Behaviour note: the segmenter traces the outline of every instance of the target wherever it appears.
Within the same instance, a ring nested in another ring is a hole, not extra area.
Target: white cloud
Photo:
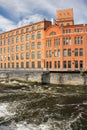
[[[2,7],[7,12],[10,17],[10,18],[14,19],[14,21],[12,21],[8,19],[5,18],[5,16],[1,16],[0,21],[0,29],[1,27],[3,31],[16,27],[26,25],[32,22],[36,22],[42,19],[43,16],[43,18],[50,17],[55,17],[56,15],[56,10],[69,8],[73,8],[74,12],[74,17],[76,25],[78,23],[86,23],[87,15],[86,11],[87,9],[87,1],[85,4],[83,0],[36,0],[38,1],[34,0],[6,0],[8,1],[4,0],[0,0],[0,7]],[[16,20],[17,18],[18,23],[15,23],[15,18]],[[19,19],[23,18],[22,19],[22,20]],[[4,19],[4,24],[3,22]],[[3,23],[3,27],[2,25]]]
[[[11,20],[7,19],[4,17],[0,15],[0,28],[1,32],[7,31],[15,28],[17,26],[13,23],[15,22],[9,21]]]

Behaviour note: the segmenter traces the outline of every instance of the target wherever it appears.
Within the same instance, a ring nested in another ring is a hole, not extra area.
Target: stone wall
[[[71,85],[85,85],[83,84],[87,85],[87,73],[85,73],[85,76],[81,76],[80,72],[52,72],[48,71],[44,70],[46,71],[40,70],[2,70],[4,71],[0,71],[0,79],[6,78],[13,79],[26,80],[31,82],[35,82],[48,83],[55,84],[59,84],[64,85],[62,84],[66,85],[68,84]]]

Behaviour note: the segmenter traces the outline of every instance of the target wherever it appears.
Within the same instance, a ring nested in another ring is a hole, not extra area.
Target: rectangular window
[[[84,68],[83,67],[83,61],[81,59],[80,64],[80,69]]]
[[[16,60],[19,60],[19,54],[16,54]]]
[[[20,46],[16,45],[16,52],[19,51],[19,47]]]
[[[78,56],[78,48],[76,48],[75,51],[75,56]]]
[[[37,58],[40,59],[41,57],[41,51],[38,51],[37,54]]]
[[[24,62],[21,62],[21,68],[24,68]]]
[[[10,47],[8,45],[8,52],[10,52]]]
[[[31,55],[32,59],[36,58],[35,57],[35,52],[32,52]]]
[[[4,45],[6,45],[6,40],[4,40]]]
[[[12,38],[12,45],[14,42],[14,38]]]
[[[26,59],[29,59],[29,52],[26,52]]]
[[[67,37],[65,38],[63,38],[63,45],[71,45],[71,38]]]
[[[63,68],[67,68],[66,61],[63,61]]]
[[[6,68],[6,63],[4,63],[4,68]]]
[[[38,41],[37,46],[38,49],[41,48],[41,42],[39,42]]]
[[[49,56],[49,51],[46,51],[46,58],[50,57]]]
[[[57,57],[57,50],[54,50],[54,57]]]
[[[58,50],[58,57],[60,57],[60,50]]]
[[[40,68],[41,68],[41,61],[38,61],[37,63],[37,67]]]
[[[21,42],[25,41],[24,40],[24,35],[22,35],[21,38]]]
[[[33,41],[31,47],[33,49],[35,49],[35,43]]]
[[[41,32],[39,32],[41,31],[37,32],[37,37],[38,39],[41,38]]]
[[[80,48],[79,52],[79,56],[83,56],[83,48]]]
[[[54,61],[54,68],[57,68],[57,61]]]
[[[12,52],[14,52],[14,46],[12,46]]]
[[[14,58],[14,54],[12,54],[12,60],[16,59]]]
[[[68,61],[68,68],[71,68],[71,61]]]
[[[48,48],[52,46],[51,40],[46,40],[46,47]]]
[[[26,40],[29,40],[30,39],[30,35],[28,34],[26,34]]]
[[[29,32],[29,28],[26,28],[26,32]]]
[[[16,39],[16,43],[20,42],[19,41],[19,37],[17,35]]]
[[[21,44],[21,51],[25,50],[24,49],[24,44]]]
[[[19,68],[19,63],[17,61],[16,66],[16,68]]]
[[[68,56],[71,56],[71,49],[68,49]]]
[[[78,61],[75,61],[75,68],[78,68]]]
[[[12,68],[14,68],[14,63],[12,61]]]
[[[58,68],[60,68],[60,61],[58,61]]]
[[[55,47],[60,45],[60,38],[56,38],[58,39],[54,39],[54,45]]]
[[[4,53],[6,53],[6,48],[4,48]]]
[[[26,62],[26,68],[29,68],[29,62]]]
[[[10,68],[10,63],[8,63],[8,68]]]
[[[49,50],[49,57],[52,57],[52,52],[53,51]]]
[[[21,57],[20,55],[22,61],[24,58],[24,53],[21,53]]]
[[[26,43],[26,50],[29,50],[30,46],[29,48],[29,43]]]
[[[52,68],[52,62],[50,60],[49,64],[49,68]]]
[[[63,51],[63,56],[66,57],[67,55],[67,50],[65,48]]]
[[[8,39],[8,44],[10,44],[10,39]]]
[[[35,62],[32,62],[32,68],[35,68]]]
[[[79,45],[80,44],[84,43],[83,42],[83,37],[81,36],[77,37],[74,37],[74,43]]]

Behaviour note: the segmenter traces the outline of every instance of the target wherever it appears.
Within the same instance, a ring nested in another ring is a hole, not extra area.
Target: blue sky
[[[27,25],[33,22],[34,23],[40,21],[44,18],[48,20],[51,20],[51,18],[55,18],[56,12],[56,10],[64,9],[69,8],[73,8],[74,14],[75,25],[76,24],[87,24],[87,0],[0,0],[0,33],[22,26]]]

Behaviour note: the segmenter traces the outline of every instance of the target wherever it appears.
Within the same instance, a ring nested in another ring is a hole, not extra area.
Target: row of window
[[[83,56],[83,48],[79,48],[79,49],[78,48],[75,48],[75,50],[74,51],[71,50],[71,49],[63,49],[63,55],[65,58],[67,56],[69,57],[72,56],[73,51],[75,56]],[[46,58],[52,57],[52,54],[54,57],[60,57],[60,50],[59,49],[57,50],[52,51],[52,50],[48,50],[46,51]],[[75,52],[74,52],[75,51]]]
[[[35,68],[37,65],[37,68],[41,68],[41,61],[38,61],[36,65],[35,62],[31,62],[31,67],[30,66],[30,62],[26,62],[26,64],[23,63],[25,62],[19,62],[21,63],[18,62],[14,63],[14,62],[6,64],[7,63],[2,64],[1,62],[0,67],[0,68]]]
[[[6,41],[7,40],[2,41],[4,42],[0,41],[0,46],[2,46],[2,44],[5,45],[8,43],[8,44],[13,43],[11,44],[15,43],[14,39],[15,40],[14,38],[10,39],[10,38]],[[26,41],[30,40],[30,39],[34,40],[35,38],[35,33],[30,34],[32,35],[28,34],[26,34]],[[24,37],[25,38],[23,34],[22,36],[19,37],[18,35],[16,38],[16,43],[20,42],[21,40],[21,42],[25,41]],[[39,32],[41,31],[37,32],[37,37],[38,39],[41,38],[41,32]]]
[[[15,34],[15,32],[12,32],[12,34],[10,33],[7,34],[9,35],[5,34],[4,34],[3,38],[6,38],[6,36],[10,37],[8,36],[14,36],[16,34],[16,35],[22,33],[22,34],[25,33],[25,30],[23,29],[20,30],[17,30]],[[32,28],[27,27],[26,30],[26,32],[29,32],[34,30],[37,29],[41,29],[41,25],[38,25],[36,29],[34,26],[30,27]],[[2,35],[0,35],[0,40],[2,37]]]
[[[72,67],[73,62],[74,64],[74,68],[78,69],[78,68],[82,69],[83,67],[83,61],[81,60],[79,61],[75,60],[74,62],[68,61],[63,61],[63,69],[67,69],[65,68],[71,69]],[[57,69],[57,68],[60,69],[60,68],[61,64],[60,66],[61,62],[59,61],[54,61],[54,68]],[[50,61],[48,62],[47,60],[46,64],[46,68],[52,68],[52,61]]]
[[[63,41],[63,45],[71,45],[72,41],[72,38],[70,37],[65,37],[61,40]],[[78,45],[83,43],[83,37],[81,36],[76,36],[78,37],[74,37],[74,44],[78,44]],[[56,38],[55,40],[54,38],[54,45],[55,47],[60,45],[60,38]],[[52,47],[52,40],[48,39],[50,40],[46,40],[46,46],[47,48]]]
[[[10,56],[9,54],[6,58],[6,56],[0,56],[0,61],[2,61],[5,60],[3,61],[9,60],[7,61],[12,60],[16,60],[14,59],[18,60],[21,59],[22,60],[26,58],[27,59],[29,59],[31,57],[33,59],[37,58],[36,57],[36,55],[39,60],[41,57],[41,51],[38,51],[37,54],[34,52],[28,53],[30,52],[26,52],[26,54],[22,53],[20,54],[16,53],[18,54],[13,54]]]
[[[76,28],[75,27],[74,32],[77,33],[83,32],[83,29],[81,28]],[[63,29],[63,34],[71,33],[71,29],[65,29],[64,31]],[[86,31],[87,31],[87,30],[86,29]]]
[[[35,49],[36,47],[35,42],[32,42],[31,45],[28,43],[26,43],[26,49],[23,43],[22,45],[21,43],[20,47],[19,45],[13,46],[10,47],[9,45],[7,49],[5,46],[2,50],[2,48],[0,48],[0,53],[5,52],[3,53],[10,52],[15,52],[16,49],[16,52],[21,50],[22,51],[26,50],[24,49],[28,50],[31,49]],[[37,49],[40,49],[41,47],[41,42],[38,42],[37,45]]]

